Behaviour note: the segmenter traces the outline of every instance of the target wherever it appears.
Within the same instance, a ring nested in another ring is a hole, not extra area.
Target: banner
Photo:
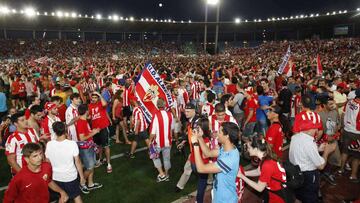
[[[289,46],[285,55],[283,58],[283,60],[279,67],[278,72],[278,74],[282,74],[284,70],[288,63],[289,59],[291,55],[291,51],[290,46]]]
[[[317,70],[316,68],[317,72],[316,70],[318,76],[321,76],[323,72],[323,68],[321,62],[320,55],[317,55]]]
[[[165,101],[168,107],[172,106],[173,102],[171,93],[167,89],[165,84],[151,64],[147,64],[138,77],[135,86],[135,94],[137,98],[140,103],[140,107],[141,107],[148,122],[150,122],[153,114],[157,111],[157,101],[160,97]]]

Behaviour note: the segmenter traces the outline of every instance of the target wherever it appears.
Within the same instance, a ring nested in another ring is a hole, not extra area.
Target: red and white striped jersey
[[[67,125],[69,125],[69,124],[75,117],[79,116],[78,112],[77,107],[76,107],[72,104],[70,104],[70,105],[67,109],[65,113],[65,120]],[[68,126],[68,134],[71,138],[74,141],[78,141],[77,137],[77,133],[75,124],[71,124],[73,125]]]
[[[22,167],[22,150],[24,146],[28,143],[35,143],[39,142],[39,136],[37,135],[35,130],[31,128],[29,128],[26,133],[21,133],[23,132],[16,131],[8,137],[8,138],[5,145],[6,149],[5,153],[6,155],[15,154],[16,156],[16,161],[19,166]]]
[[[317,129],[322,130],[323,128],[322,122],[319,114],[315,112],[311,111],[306,111],[304,110],[296,115],[295,117],[293,129],[293,133],[298,133],[302,131],[306,131],[312,129]]]
[[[291,106],[290,113],[290,117],[293,118],[299,113],[299,108],[301,104],[301,96],[299,95],[293,95],[291,99]]]
[[[144,115],[143,112],[139,106],[138,106],[133,109],[133,113],[132,115],[133,117],[134,131],[141,132],[145,131],[148,127],[148,123],[147,123]],[[138,129],[135,129],[137,125],[138,125]]]
[[[97,81],[99,88],[100,88],[105,85],[103,77],[99,77],[98,76]]]
[[[52,125],[53,123],[58,121],[61,122],[60,118],[56,116],[55,115],[55,119],[50,118],[48,115],[42,120],[41,125],[40,131],[42,135],[48,135],[46,136],[52,139],[50,140],[52,140],[56,139],[56,135],[54,131],[53,130]]]
[[[172,129],[174,128],[173,117],[172,113],[164,110],[161,110],[156,112],[153,116],[150,126],[150,133],[151,135],[155,135],[154,144],[161,148],[167,147],[171,147],[172,141]]]
[[[354,99],[347,102],[345,109],[344,120],[344,129],[349,132],[357,134],[360,134],[360,103],[356,101]]]
[[[237,124],[237,123],[234,117],[227,114],[225,116],[223,121],[219,121],[217,118],[216,114],[212,114],[214,115],[209,116],[209,123],[211,130],[212,134],[213,133],[219,132],[221,124],[224,122],[231,122]]]
[[[88,84],[89,90],[91,92],[97,91],[97,84],[94,82]]]
[[[177,98],[178,104],[180,107],[181,111],[183,111],[184,110],[186,105],[189,101],[189,95],[186,89],[184,88],[179,88],[178,90],[178,94]]]
[[[54,95],[56,91],[56,89],[54,88],[50,91],[49,95],[50,97],[54,96]]]
[[[129,89],[125,88],[124,89],[122,96],[123,102],[123,107],[130,106],[129,96],[130,92]]]
[[[199,99],[200,97],[200,92],[199,88],[200,90],[199,84],[201,84],[195,81],[191,84],[191,99],[196,100],[194,99]]]
[[[180,105],[178,105],[177,101],[175,96],[173,96],[173,100],[172,109],[176,110],[175,111],[175,117],[177,117],[180,121],[181,113],[181,109]]]
[[[213,104],[208,102],[206,104],[202,106],[201,113],[203,115],[211,116],[214,112],[215,109]]]

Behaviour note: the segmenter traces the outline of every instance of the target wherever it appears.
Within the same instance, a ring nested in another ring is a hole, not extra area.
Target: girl
[[[281,166],[275,153],[272,152],[271,147],[264,139],[254,139],[245,145],[248,149],[250,156],[256,157],[261,160],[261,162],[258,168],[254,170],[249,171],[245,171],[245,175],[241,173],[238,173],[238,177],[239,177],[245,181],[245,183],[259,192],[265,191],[263,198],[264,202],[271,203],[285,203],[284,197],[285,199],[284,183],[286,183],[286,176],[285,169]],[[256,182],[247,177],[254,177],[259,175],[259,180]]]

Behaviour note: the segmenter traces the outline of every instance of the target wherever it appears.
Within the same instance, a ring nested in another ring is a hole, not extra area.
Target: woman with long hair
[[[195,159],[194,152],[194,146],[190,145],[191,150],[190,159],[191,166],[193,171],[197,174],[199,178],[197,187],[197,191],[196,202],[199,203],[203,203],[204,196],[207,184],[208,173],[199,173],[196,169]],[[202,117],[200,118],[199,118],[193,123],[191,131],[195,136],[201,137],[203,141],[207,147],[210,147],[209,143],[210,141],[210,134],[209,122],[208,118]],[[200,151],[201,157],[204,163],[205,164],[209,163],[209,158],[203,154],[201,148]]]
[[[120,129],[121,127],[122,131],[126,144],[130,144],[132,143],[128,140],[125,128],[123,125],[122,106],[122,96],[123,90],[118,90],[114,95],[112,99],[113,103],[112,110],[112,118],[114,122],[115,126],[115,143],[122,143],[120,140],[119,135],[120,137]]]
[[[245,181],[245,183],[259,192],[265,191],[263,198],[264,202],[273,203],[285,203],[285,196],[284,191],[286,180],[286,176],[285,169],[281,165],[278,160],[277,156],[272,150],[270,145],[263,139],[258,139],[254,138],[251,142],[245,144],[245,147],[249,153],[253,157],[257,157],[261,161],[258,168],[250,171],[245,171],[245,175],[241,173],[238,173],[238,177],[239,177]],[[247,177],[254,177],[259,176],[257,183]]]

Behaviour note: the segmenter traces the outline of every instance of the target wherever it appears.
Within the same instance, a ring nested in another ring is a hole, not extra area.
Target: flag
[[[48,57],[46,55],[45,57],[41,57],[35,60],[35,62],[40,64],[44,64],[48,61]]]
[[[317,74],[318,76],[322,75],[323,71],[323,66],[322,68],[321,60],[319,54],[317,56],[317,70],[316,68]]]
[[[291,55],[291,51],[290,46],[289,46],[286,53],[283,58],[283,60],[279,67],[278,72],[278,74],[282,74],[289,61],[289,59]]]
[[[291,77],[293,73],[293,72],[295,69],[295,63],[292,62],[292,60],[289,60],[287,64],[284,69],[283,73],[285,73],[287,77]]]
[[[167,89],[165,84],[151,64],[147,64],[138,77],[135,86],[135,94],[137,98],[140,103],[140,106],[144,113],[146,120],[150,122],[153,114],[157,111],[157,101],[160,97],[165,101],[168,107],[172,106],[173,102],[172,95]]]

